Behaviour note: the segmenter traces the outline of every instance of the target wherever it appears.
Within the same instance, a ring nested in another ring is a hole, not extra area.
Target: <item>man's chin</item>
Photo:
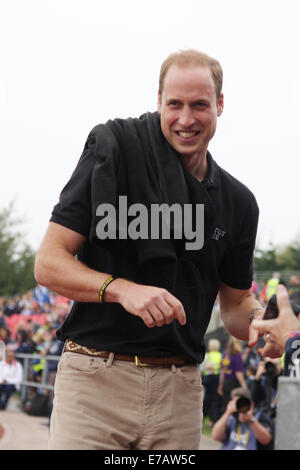
[[[187,158],[195,156],[196,154],[201,155],[203,152],[203,147],[198,141],[197,144],[190,145],[187,143],[185,144],[179,143],[175,141],[172,146],[180,155]]]
[[[187,146],[179,145],[174,145],[173,148],[183,157],[184,157],[188,158],[193,156],[197,153],[200,151],[197,148],[193,147],[188,148]]]

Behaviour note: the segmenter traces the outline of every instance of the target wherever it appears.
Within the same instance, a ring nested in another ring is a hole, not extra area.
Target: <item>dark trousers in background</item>
[[[218,394],[217,391],[219,383],[219,375],[211,374],[212,375],[207,375],[202,378],[204,389],[205,387],[205,392],[203,404],[203,415],[204,417],[208,416],[214,424],[219,419],[220,415],[220,404],[221,398]]]
[[[15,385],[11,384],[0,384],[0,409],[4,410],[5,409],[6,409],[8,401],[10,397],[16,390],[16,389]]]

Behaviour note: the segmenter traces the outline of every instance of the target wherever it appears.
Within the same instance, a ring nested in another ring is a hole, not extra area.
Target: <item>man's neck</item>
[[[183,163],[187,171],[200,181],[202,181],[204,178],[207,172],[208,167],[206,155],[206,152],[202,154],[194,154],[190,156],[183,156]]]

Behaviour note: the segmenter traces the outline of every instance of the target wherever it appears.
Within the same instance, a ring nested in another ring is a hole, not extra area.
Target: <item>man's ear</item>
[[[158,93],[157,106],[158,113],[160,114],[161,110],[161,92],[159,91]]]
[[[224,96],[222,92],[218,101],[217,108],[217,115],[218,117],[222,115],[224,107]]]

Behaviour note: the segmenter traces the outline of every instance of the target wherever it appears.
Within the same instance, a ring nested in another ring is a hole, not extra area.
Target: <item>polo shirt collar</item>
[[[212,157],[210,153],[208,151],[206,156],[207,160],[207,172],[203,180],[202,179],[202,183],[206,189],[210,189],[218,186],[219,180],[219,167]]]

